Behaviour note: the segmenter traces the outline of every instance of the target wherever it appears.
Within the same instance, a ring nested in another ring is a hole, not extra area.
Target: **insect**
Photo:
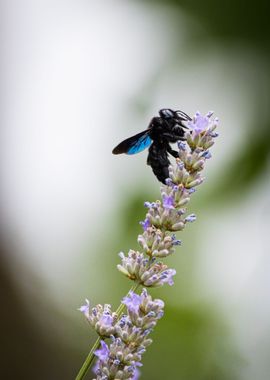
[[[169,177],[169,170],[168,170],[170,163],[168,156],[170,153],[174,158],[178,157],[178,152],[171,148],[170,143],[174,143],[180,140],[185,141],[185,129],[187,129],[186,122],[192,119],[184,112],[177,110],[175,111],[171,109],[161,109],[159,112],[159,116],[153,117],[147,129],[123,141],[113,149],[112,154],[120,154],[124,153],[131,155],[138,153],[149,147],[147,160],[147,164],[151,166],[153,172],[159,181],[165,184],[166,179]]]

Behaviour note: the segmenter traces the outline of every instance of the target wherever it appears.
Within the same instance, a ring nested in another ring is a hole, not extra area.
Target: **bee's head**
[[[161,118],[166,119],[173,119],[174,122],[179,125],[186,129],[187,127],[186,122],[193,120],[187,114],[182,111],[178,110],[174,111],[171,109],[161,109],[159,112]]]
[[[182,111],[178,110],[175,111],[171,109],[164,108],[159,111],[160,117],[162,117],[166,119],[172,118],[179,119],[185,121],[189,121],[192,119],[187,114]]]
[[[159,111],[160,117],[167,119],[172,118],[176,117],[175,116],[175,111],[174,111],[170,109],[162,109]]]

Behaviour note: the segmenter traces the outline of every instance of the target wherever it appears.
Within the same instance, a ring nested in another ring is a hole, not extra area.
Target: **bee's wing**
[[[152,141],[149,135],[150,130],[149,129],[145,131],[144,131],[133,136],[123,141],[113,149],[112,153],[114,154],[118,154],[125,153],[130,155],[138,153],[142,151],[151,145]]]

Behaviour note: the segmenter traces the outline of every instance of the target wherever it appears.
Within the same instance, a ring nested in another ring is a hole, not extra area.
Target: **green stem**
[[[90,367],[94,359],[94,353],[98,348],[102,337],[98,337],[93,346],[91,350],[87,356],[77,376],[76,376],[75,380],[82,380],[86,374]],[[122,314],[125,307],[125,305],[121,303],[117,309],[116,311],[117,317],[118,315],[117,319],[118,321]],[[135,292],[138,288],[140,285],[139,283],[135,283],[131,288],[127,294],[127,295],[131,292]]]
[[[92,362],[94,358],[94,353],[98,348],[100,343],[101,337],[98,337],[93,346],[91,350],[85,360],[75,380],[81,380],[86,374],[91,365]]]

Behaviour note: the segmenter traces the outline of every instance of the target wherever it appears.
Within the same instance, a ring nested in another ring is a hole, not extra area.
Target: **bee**
[[[170,161],[168,155],[171,154],[174,158],[178,157],[178,152],[171,147],[169,143],[175,143],[180,140],[181,141],[186,140],[185,135],[185,129],[187,129],[187,122],[191,120],[190,116],[179,110],[165,109],[161,109],[158,116],[152,118],[147,129],[123,141],[114,148],[112,152],[114,154],[120,154],[125,153],[129,155],[137,154],[138,153],[149,147],[147,161],[147,165],[151,166],[153,172],[159,181],[165,184],[166,180],[169,176],[169,169]]]

